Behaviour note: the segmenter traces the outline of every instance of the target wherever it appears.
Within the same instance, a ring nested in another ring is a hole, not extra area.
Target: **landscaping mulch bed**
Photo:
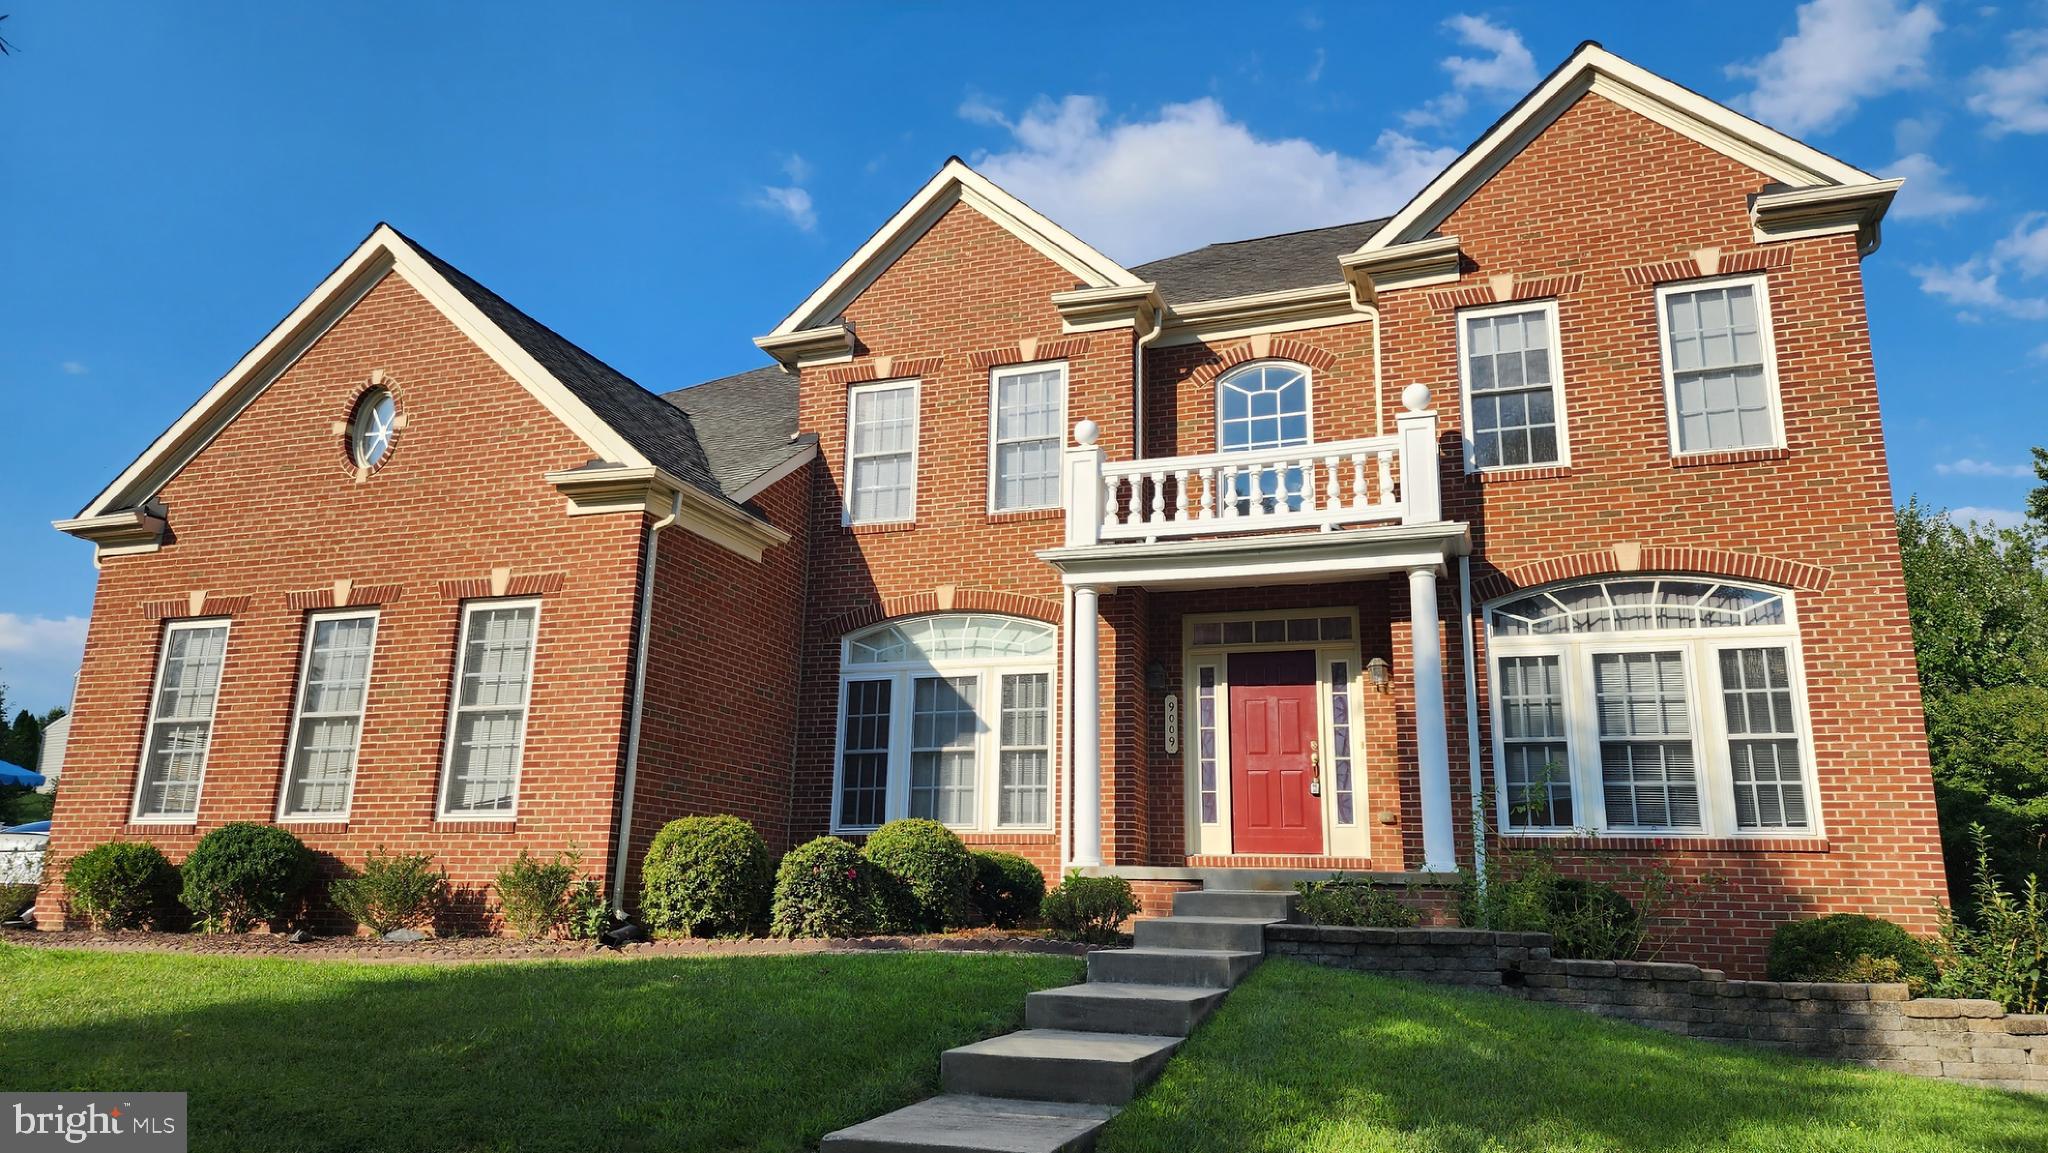
[[[506,937],[447,937],[402,944],[366,936],[320,937],[303,944],[290,943],[282,933],[214,934],[137,931],[101,932],[71,929],[47,932],[0,928],[0,943],[36,948],[238,956],[266,956],[396,963],[459,963],[606,958],[636,959],[681,956],[712,956],[911,951],[972,952],[1015,952],[1079,956],[1091,946],[1054,940],[1030,933],[983,929],[925,936],[886,936],[844,939],[666,939],[628,944],[619,949],[599,948],[589,941],[530,940]]]

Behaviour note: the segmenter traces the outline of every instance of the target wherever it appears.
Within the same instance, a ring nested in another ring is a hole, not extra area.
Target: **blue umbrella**
[[[46,781],[42,775],[7,762],[0,761],[0,785],[16,786],[32,788],[40,788]]]

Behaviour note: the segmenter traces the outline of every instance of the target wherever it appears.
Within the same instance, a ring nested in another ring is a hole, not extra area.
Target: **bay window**
[[[1052,811],[1052,667],[1055,642],[1053,626],[1025,619],[985,614],[937,614],[888,623],[850,635],[843,641],[839,744],[835,776],[834,829],[860,832],[901,817],[928,817],[960,830],[1048,829]]]
[[[1614,833],[1620,835],[1804,835],[1818,832],[1797,633],[1789,592],[1690,577],[1648,576],[1575,582],[1497,602],[1486,611],[1493,680],[1493,746],[1500,827],[1505,831]]]

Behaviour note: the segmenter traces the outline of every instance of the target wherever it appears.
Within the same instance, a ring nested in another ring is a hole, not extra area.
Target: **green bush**
[[[1892,972],[1919,991],[1937,975],[1926,947],[1896,924],[1880,918],[1856,914],[1842,913],[1781,924],[1772,936],[1765,973],[1771,980],[1809,982],[1849,982],[1870,980],[1873,974]]]
[[[282,828],[248,822],[229,823],[201,838],[188,855],[181,871],[183,882],[181,901],[196,916],[203,931],[245,932],[265,924],[275,924],[296,911],[314,873],[313,855],[298,838]]]
[[[26,883],[0,884],[0,922],[10,921],[21,915],[34,904],[38,891],[38,885]]]
[[[1297,913],[1311,924],[1348,927],[1400,928],[1420,925],[1420,914],[1393,894],[1367,880],[1348,880],[1340,874],[1323,881],[1297,883]]]
[[[1644,894],[1642,909],[1614,885],[1563,876],[1547,852],[1516,853],[1490,853],[1483,887],[1469,870],[1464,871],[1459,903],[1460,924],[1498,931],[1551,933],[1553,955],[1565,959],[1617,960],[1635,958],[1643,951],[1653,911],[1668,909],[1686,895],[1671,876],[1656,867],[1635,877]]]
[[[329,887],[330,900],[346,915],[380,935],[430,921],[446,900],[449,887],[445,873],[435,868],[431,854],[387,855],[381,849],[368,854],[361,872],[352,872],[332,882]]]
[[[1987,835],[1981,827],[1971,829],[1977,852],[1974,924],[1964,922],[1946,905],[1940,910],[1941,928],[1931,950],[1940,975],[1931,990],[1939,996],[1990,999],[2002,1003],[2010,1012],[2032,1014],[2048,1011],[2048,893],[2043,892],[2038,875],[2029,875],[2017,897],[2006,890],[1992,866]]]
[[[70,908],[83,916],[93,928],[102,930],[136,928],[145,924],[160,926],[178,891],[178,872],[155,846],[144,842],[111,842],[91,848],[73,859],[66,869],[64,884]]]
[[[653,932],[701,936],[735,936],[755,931],[767,915],[775,878],[774,861],[764,840],[748,822],[733,816],[693,816],[670,822],[657,834],[643,861],[641,914]]]
[[[936,820],[909,818],[886,823],[869,836],[862,852],[876,867],[890,929],[901,931],[936,932],[963,924],[967,916],[974,868],[967,849],[959,837]]]
[[[777,874],[770,930],[778,937],[855,937],[873,931],[878,919],[875,866],[852,845],[836,837],[822,836],[794,849],[783,858]]]
[[[614,927],[615,918],[598,883],[591,880],[585,880],[573,888],[569,894],[567,924],[569,938],[577,940],[595,940]]]
[[[548,937],[567,924],[572,914],[571,901],[580,871],[580,856],[573,852],[559,852],[551,859],[536,858],[523,848],[518,857],[497,873],[495,883],[501,915],[516,935],[529,938]]]
[[[989,851],[974,851],[971,855],[974,872],[970,890],[970,902],[981,921],[1002,928],[1015,928],[1038,913],[1046,891],[1044,875],[1038,867],[1027,859],[1012,853]]]
[[[1121,939],[1121,927],[1126,919],[1141,910],[1128,881],[1118,877],[1088,877],[1077,873],[1070,875],[1058,886],[1046,894],[1041,905],[1041,915],[1055,937],[1101,945],[1117,945]]]

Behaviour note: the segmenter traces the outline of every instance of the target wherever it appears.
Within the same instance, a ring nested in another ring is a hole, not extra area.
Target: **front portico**
[[[1440,518],[1435,421],[1424,394],[1399,419],[1398,435],[1282,449],[1106,464],[1085,421],[1068,451],[1067,543],[1038,555],[1058,570],[1071,594],[1070,643],[1074,663],[1065,702],[1072,745],[1071,866],[1086,869],[1106,866],[1403,869],[1401,810],[1413,810],[1424,872],[1456,870],[1437,581],[1470,547],[1467,526]],[[1119,602],[1119,628],[1145,633],[1144,692],[1127,683],[1135,671],[1128,660],[1103,677],[1104,597]],[[1387,682],[1396,646],[1406,660],[1412,715],[1397,720]],[[1110,823],[1150,820],[1141,850],[1117,828],[1115,860],[1104,860],[1105,802]],[[1119,782],[1105,789],[1104,755]],[[1150,778],[1147,787],[1125,785],[1134,772]]]

